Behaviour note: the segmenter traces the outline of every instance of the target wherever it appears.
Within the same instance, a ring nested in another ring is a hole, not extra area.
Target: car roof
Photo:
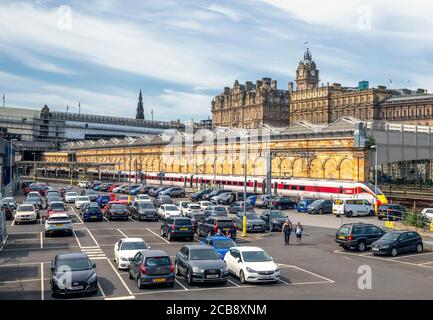
[[[236,250],[237,248],[240,252],[244,252],[259,251],[264,251],[264,250],[258,247],[248,246],[239,246],[241,247],[236,247]]]
[[[186,247],[190,250],[200,250],[212,248],[213,247],[211,247],[207,245],[188,245],[184,246]]]
[[[149,257],[169,257],[169,255],[165,252],[162,250],[144,250],[140,251],[146,258]]]
[[[135,238],[122,238],[121,240],[124,242],[146,242],[142,239],[137,237]]]
[[[63,204],[61,205],[65,204],[61,201],[54,201],[50,203],[50,205],[55,204]]]
[[[88,260],[88,256],[84,253],[78,252],[76,253],[68,253],[58,254],[57,257],[58,260],[68,259],[81,258],[87,258]]]
[[[207,239],[216,240],[222,240],[231,239],[230,237],[220,236],[211,236],[207,237]]]

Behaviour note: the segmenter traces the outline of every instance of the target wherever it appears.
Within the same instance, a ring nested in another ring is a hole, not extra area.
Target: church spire
[[[136,112],[136,119],[144,119],[144,109],[143,105],[142,92],[140,88],[140,90],[139,97]]]

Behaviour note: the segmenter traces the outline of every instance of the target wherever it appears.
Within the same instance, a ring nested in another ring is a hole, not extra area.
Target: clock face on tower
[[[312,76],[314,77],[316,73],[315,70],[312,70],[311,73]]]

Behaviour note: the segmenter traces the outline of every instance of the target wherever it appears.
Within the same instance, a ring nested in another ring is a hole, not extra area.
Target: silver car
[[[68,235],[72,235],[73,233],[73,224],[71,219],[67,213],[53,213],[46,219],[45,224],[45,236],[48,237],[53,234],[56,233],[63,233]]]

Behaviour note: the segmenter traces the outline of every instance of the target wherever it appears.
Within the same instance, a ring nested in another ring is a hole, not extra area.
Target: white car
[[[80,209],[82,205],[86,203],[90,203],[91,202],[89,197],[87,196],[80,196],[76,198],[75,203],[75,207],[76,209]]]
[[[199,204],[201,208],[201,210],[204,210],[208,208],[208,207],[214,205],[209,201],[200,201]]]
[[[114,247],[114,260],[117,264],[119,269],[128,269],[132,259],[136,254],[138,252],[142,250],[151,249],[143,239],[139,238],[123,238],[116,243]]]
[[[224,255],[224,261],[230,273],[238,277],[242,283],[251,282],[278,282],[280,278],[280,271],[278,265],[274,263],[272,259],[263,249],[256,247],[233,247]]]
[[[181,216],[181,212],[175,205],[171,204],[163,204],[165,205],[161,205],[158,210],[158,214],[160,217],[160,218],[165,220],[166,219],[172,217],[179,217]]]
[[[148,195],[144,194],[140,194],[135,197],[135,202],[140,202],[145,201],[150,202],[154,203],[153,202],[152,198]]]
[[[427,218],[431,220],[433,220],[433,208],[426,208],[422,210],[421,215],[426,217]]]
[[[15,216],[14,215],[15,224],[19,224],[22,222],[31,222],[36,223],[37,221],[38,211],[34,205],[32,204],[22,204],[16,209]]]
[[[123,185],[113,188],[112,192],[115,193],[120,192],[120,190],[126,187],[126,185]]]
[[[66,192],[66,193],[64,197],[66,203],[74,203],[77,198],[78,198],[78,194],[75,192]]]
[[[78,184],[79,187],[82,188],[89,188],[90,184],[90,182],[88,181],[80,181]]]
[[[73,223],[71,219],[67,213],[52,213],[45,221],[45,236],[48,237],[52,235],[54,233],[65,233],[69,235],[73,235]]]
[[[180,202],[176,202],[177,209],[178,208],[181,212],[183,216],[184,214],[184,210],[188,209],[187,208],[187,205],[191,202],[187,201],[178,201]]]
[[[185,216],[191,216],[191,214],[198,213],[202,212],[200,205],[199,205],[195,203],[188,203],[186,208],[183,208],[182,213]]]

